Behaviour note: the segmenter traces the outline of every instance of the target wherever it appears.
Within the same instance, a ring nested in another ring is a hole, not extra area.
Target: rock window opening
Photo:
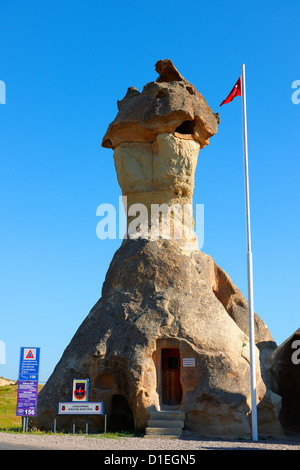
[[[194,131],[194,121],[183,121],[175,130],[175,132],[182,134],[189,134],[193,135]]]

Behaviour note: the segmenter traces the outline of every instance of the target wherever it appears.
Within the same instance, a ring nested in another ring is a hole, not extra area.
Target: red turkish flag
[[[221,106],[224,104],[231,102],[236,96],[242,96],[241,93],[241,78],[240,76],[238,80],[236,83],[230,93],[227,97],[220,105]]]

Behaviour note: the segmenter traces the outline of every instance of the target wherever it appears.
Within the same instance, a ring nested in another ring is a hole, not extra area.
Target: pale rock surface
[[[185,429],[217,436],[250,437],[250,370],[247,301],[225,272],[209,256],[198,250],[192,215],[182,222],[189,236],[178,239],[173,235],[182,220],[178,210],[173,219],[173,232],[168,239],[144,236],[153,228],[151,219],[145,222],[146,231],[124,239],[112,260],[102,290],[102,296],[78,329],[47,383],[39,394],[38,415],[34,422],[39,427],[52,428],[59,401],[71,401],[72,378],[90,378],[90,401],[103,401],[104,413],[108,415],[108,428],[131,426],[141,430],[146,428],[150,412],[163,409],[162,394],[162,350],[166,348],[179,348],[181,358],[195,359],[195,367],[180,367],[182,398],[177,408],[185,412]],[[169,207],[175,204],[181,207],[192,202],[195,169],[199,150],[217,130],[218,119],[208,106],[201,94],[181,76],[170,61],[159,61],[156,66],[160,76],[156,82],[146,85],[142,93],[131,89],[119,105],[120,110],[116,119],[109,127],[103,140],[103,146],[113,148],[116,169],[123,196],[127,198],[128,212],[136,203],[151,209],[151,204],[165,204]],[[270,389],[269,359],[276,345],[268,329],[259,316],[255,314],[257,400],[258,404],[259,432],[279,436],[282,432],[278,416],[281,408],[281,398]],[[192,120],[191,135],[176,127],[185,120]],[[104,423],[97,417],[89,423],[98,431]],[[128,218],[128,227],[136,215],[134,211]],[[60,425],[64,426],[68,421],[60,416]]]
[[[90,401],[103,401],[105,411],[108,415],[108,423],[114,425],[113,395],[124,396],[130,407],[135,427],[141,429],[146,427],[150,411],[161,410],[160,350],[165,347],[178,347],[182,357],[195,357],[196,368],[183,368],[181,378],[183,396],[180,408],[186,412],[186,429],[212,435],[250,436],[249,412],[250,392],[249,340],[247,334],[234,320],[218,298],[223,292],[218,291],[219,271],[212,258],[198,250],[185,252],[173,241],[129,240],[124,241],[112,260],[102,291],[102,296],[80,327],[67,348],[51,377],[39,395],[39,415],[36,423],[41,427],[52,426],[58,402],[71,400],[72,378],[85,377],[90,378]],[[257,391],[261,429],[266,428],[271,435],[281,434],[281,428],[278,418],[278,395],[273,402],[268,396],[269,392],[261,376],[259,347],[274,343],[266,327],[256,316],[256,329],[259,340],[256,351]],[[224,289],[231,292],[231,311],[239,307],[239,319],[247,318],[246,303],[245,298],[228,278]],[[128,424],[131,416],[129,411],[123,422]],[[117,420],[122,423],[122,414]]]
[[[159,235],[165,237],[185,241],[185,247],[197,248],[197,242],[194,230],[194,223],[192,205],[192,199],[194,187],[194,177],[200,145],[196,140],[185,140],[170,134],[159,134],[153,143],[122,143],[114,149],[114,157],[119,183],[127,202],[123,199],[126,213],[128,213],[128,235],[132,238],[136,236],[151,239],[157,239]],[[140,211],[140,217],[136,218],[137,211]],[[136,227],[139,222],[140,226],[138,233]],[[162,210],[162,217],[157,213]]]
[[[0,386],[15,385],[16,383],[17,382],[7,379],[6,379],[2,377],[0,377]]]
[[[172,133],[185,122],[189,122],[189,133],[200,143],[201,148],[209,143],[209,138],[216,134],[219,121],[219,114],[214,114],[204,98],[195,87],[182,77],[169,59],[162,61],[157,61],[156,68],[159,75],[156,81],[146,84],[141,94],[134,86],[129,88],[126,95],[118,104],[118,113],[114,121],[110,124],[102,141],[102,145],[107,148],[114,148],[123,142],[153,142],[158,134],[167,133]]]

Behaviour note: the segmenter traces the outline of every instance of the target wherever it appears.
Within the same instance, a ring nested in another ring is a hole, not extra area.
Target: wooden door
[[[180,381],[180,354],[179,349],[162,349],[162,403],[166,405],[178,405],[181,403],[182,393],[182,389]]]

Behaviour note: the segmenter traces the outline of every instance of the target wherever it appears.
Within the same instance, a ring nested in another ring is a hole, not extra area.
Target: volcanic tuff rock
[[[108,429],[130,427],[145,429],[151,411],[173,408],[185,411],[185,429],[212,435],[250,436],[250,370],[247,301],[225,272],[206,254],[197,249],[197,243],[188,243],[184,237],[177,239],[172,232],[170,237],[147,238],[147,233],[152,227],[152,219],[147,219],[147,230],[132,237],[125,238],[115,254],[108,270],[102,290],[102,296],[78,329],[47,383],[39,394],[37,426],[51,428],[59,401],[71,401],[72,378],[90,378],[90,401],[103,401],[104,413],[108,415]],[[158,80],[145,86],[142,94],[131,88],[120,103],[118,115],[105,134],[103,145],[114,149],[115,164],[122,192],[127,198],[128,228],[131,222],[130,209],[136,204],[142,204],[149,209],[153,203],[182,207],[192,201],[198,151],[217,130],[218,118],[209,107],[200,93],[182,77],[170,60],[157,62]],[[282,431],[278,417],[282,399],[270,389],[269,359],[276,345],[268,329],[259,316],[255,314],[257,399],[258,403],[259,433],[278,436]],[[195,238],[193,221],[182,220],[179,210],[174,216],[174,229],[182,225]],[[177,353],[166,366],[163,359],[169,351]],[[184,367],[183,358],[191,360],[192,366]],[[93,423],[95,430],[99,430],[99,417]],[[60,416],[60,426],[65,421]]]
[[[214,114],[204,98],[195,87],[182,77],[170,60],[159,60],[155,65],[159,76],[156,81],[146,84],[141,93],[134,87],[129,88],[126,95],[118,104],[119,111],[114,121],[110,124],[102,141],[102,146],[108,148],[115,148],[122,142],[154,142],[158,134],[175,132],[183,124],[184,134],[189,134],[200,143],[201,148],[209,143],[209,138],[216,134],[219,121],[219,114]]]
[[[119,183],[122,189],[123,199],[127,216],[127,234],[132,238],[136,236],[155,239],[159,236],[181,240],[186,247],[197,248],[197,239],[194,229],[192,199],[194,188],[194,175],[196,168],[200,144],[193,139],[189,140],[182,139],[171,134],[158,134],[154,143],[124,142],[114,149],[114,157]],[[137,210],[141,214],[137,217]]]
[[[198,248],[197,238],[194,232],[194,223],[192,207],[192,199],[194,188],[194,176],[198,157],[199,149],[208,144],[209,138],[216,134],[219,121],[218,115],[214,114],[203,97],[177,70],[171,60],[159,60],[155,66],[159,76],[155,82],[148,83],[140,94],[134,87],[129,89],[124,99],[118,103],[119,112],[116,118],[109,126],[102,142],[103,147],[112,147],[114,151],[114,159],[119,183],[126,200],[124,204],[127,217],[127,233],[132,237],[137,225],[139,225],[138,237],[157,238],[157,233],[166,237],[179,239],[192,249]],[[160,220],[151,218],[154,205],[165,205],[164,216]],[[135,205],[143,205],[147,210],[147,214],[142,214],[136,219]]]
[[[228,276],[214,262],[212,258],[198,250],[183,252],[178,244],[172,241],[124,240],[112,261],[103,286],[101,298],[91,311],[76,333],[51,377],[39,395],[39,426],[46,426],[52,422],[59,401],[70,401],[71,396],[72,378],[90,378],[90,401],[103,401],[109,425],[115,425],[112,406],[113,396],[123,396],[131,408],[135,428],[145,428],[149,412],[161,409],[161,398],[160,353],[164,347],[179,347],[182,357],[195,357],[196,368],[183,368],[181,379],[183,394],[181,407],[186,413],[186,428],[200,432],[218,435],[249,435],[250,429],[248,418],[250,398],[249,379],[249,342],[247,332],[247,302]],[[277,434],[280,429],[278,418],[280,398],[270,392],[262,380],[258,347],[275,346],[267,327],[256,314],[256,337],[258,341],[256,355],[258,403],[263,400],[260,412],[265,418],[259,430]]]

